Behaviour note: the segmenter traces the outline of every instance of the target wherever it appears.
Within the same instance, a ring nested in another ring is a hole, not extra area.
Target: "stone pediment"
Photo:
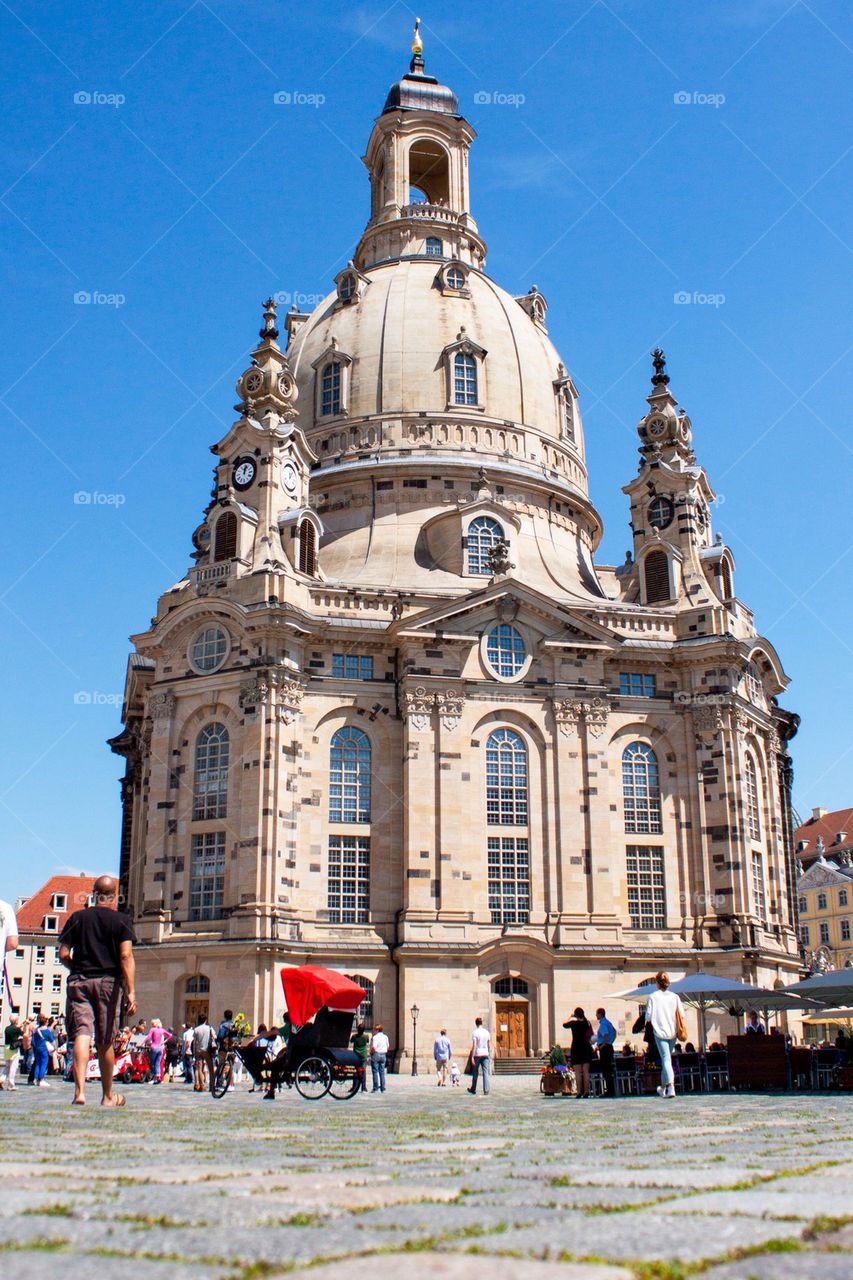
[[[547,596],[512,578],[502,578],[485,588],[460,599],[444,602],[440,605],[408,618],[399,624],[397,635],[419,638],[442,632],[471,633],[472,641],[476,630],[497,620],[511,622],[517,617],[540,629],[546,646],[619,650],[622,641],[599,624],[583,616],[580,611],[560,606]]]
[[[814,864],[797,880],[797,891],[825,887],[839,886],[848,887],[850,883],[850,878],[829,864],[820,862]]]

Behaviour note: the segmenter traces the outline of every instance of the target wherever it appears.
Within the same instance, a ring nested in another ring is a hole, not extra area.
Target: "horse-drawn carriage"
[[[294,1087],[304,1098],[316,1100],[329,1094],[338,1100],[353,1097],[362,1086],[364,1063],[349,1047],[355,1010],[365,997],[362,988],[341,974],[318,966],[308,965],[282,969],[281,977],[291,1029],[287,1044],[274,1059],[268,1059],[268,1046],[256,1036],[221,1048],[210,1088],[216,1098],[224,1096],[232,1082],[235,1056],[239,1056],[257,1086],[264,1088],[265,1098],[274,1099],[281,1086]]]

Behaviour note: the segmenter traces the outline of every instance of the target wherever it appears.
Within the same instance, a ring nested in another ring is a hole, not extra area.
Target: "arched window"
[[[362,730],[352,726],[344,726],[332,736],[330,752],[329,817],[331,822],[369,823],[371,806],[371,746],[369,738]]]
[[[454,358],[454,403],[458,405],[477,405],[478,400],[476,359],[472,354],[457,352]]]
[[[494,984],[494,991],[495,995],[503,998],[512,997],[527,997],[529,994],[529,985],[526,980],[516,977],[507,977],[499,978]]]
[[[644,577],[647,603],[663,602],[671,599],[671,594],[668,556],[663,550],[655,549],[648,553],[644,562]]]
[[[622,757],[623,795],[625,831],[631,834],[658,834],[662,832],[661,817],[661,805],[658,762],[654,751],[646,743],[634,742],[625,747]]]
[[[367,1029],[371,1029],[373,1025],[374,1013],[374,999],[375,987],[372,981],[360,975],[345,975],[351,981],[362,987],[364,993],[364,999],[355,1012],[355,1016],[357,1023],[363,1022]]]
[[[467,533],[467,573],[488,576],[493,572],[489,563],[489,553],[494,546],[505,539],[504,528],[495,520],[481,515],[470,522]]]
[[[760,804],[759,796],[758,775],[755,761],[751,755],[747,755],[745,766],[745,795],[747,826],[747,830],[750,840],[760,841],[761,837]]]
[[[299,570],[307,575],[312,576],[316,575],[316,531],[314,526],[309,520],[303,519],[299,526]]]
[[[731,600],[733,593],[733,589],[731,571],[728,561],[722,560],[720,568],[720,585],[721,595],[723,600]]]
[[[342,405],[341,388],[341,363],[337,361],[331,361],[323,367],[321,378],[321,388],[320,407],[322,416],[328,416],[340,414]]]
[[[197,737],[195,751],[195,767],[192,820],[220,819],[227,817],[227,795],[230,743],[227,729],[222,723],[213,723],[203,728]]]
[[[443,248],[442,241],[436,237],[429,237],[426,239],[425,250],[427,256],[438,257],[443,257]]]
[[[186,982],[186,995],[193,995],[208,994],[210,990],[210,981],[206,975],[192,975]]]
[[[214,548],[214,561],[218,562],[233,558],[237,553],[237,534],[238,528],[236,515],[232,512],[225,512],[218,520],[215,527]]]
[[[526,826],[528,822],[528,762],[526,744],[518,733],[507,728],[501,728],[490,734],[486,746],[486,819],[488,825],[505,825]]]

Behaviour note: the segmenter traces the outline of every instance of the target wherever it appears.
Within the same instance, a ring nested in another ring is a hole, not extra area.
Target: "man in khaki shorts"
[[[105,874],[96,880],[93,887],[94,905],[75,911],[67,920],[59,940],[59,960],[68,968],[66,1020],[68,1038],[73,1042],[74,1104],[83,1106],[91,1042],[94,1037],[100,1065],[103,1107],[125,1106],[125,1096],[113,1092],[114,1058],[113,1042],[122,987],[127,997],[127,1015],[132,1016],[136,1010],[135,969],[132,947],[135,938],[127,917],[117,911],[117,881]]]

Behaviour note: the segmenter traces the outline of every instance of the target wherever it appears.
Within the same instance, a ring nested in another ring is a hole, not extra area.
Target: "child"
[[[451,1086],[459,1086],[460,1082],[460,1070],[458,1064],[452,1061],[450,1069],[450,1080]]]

